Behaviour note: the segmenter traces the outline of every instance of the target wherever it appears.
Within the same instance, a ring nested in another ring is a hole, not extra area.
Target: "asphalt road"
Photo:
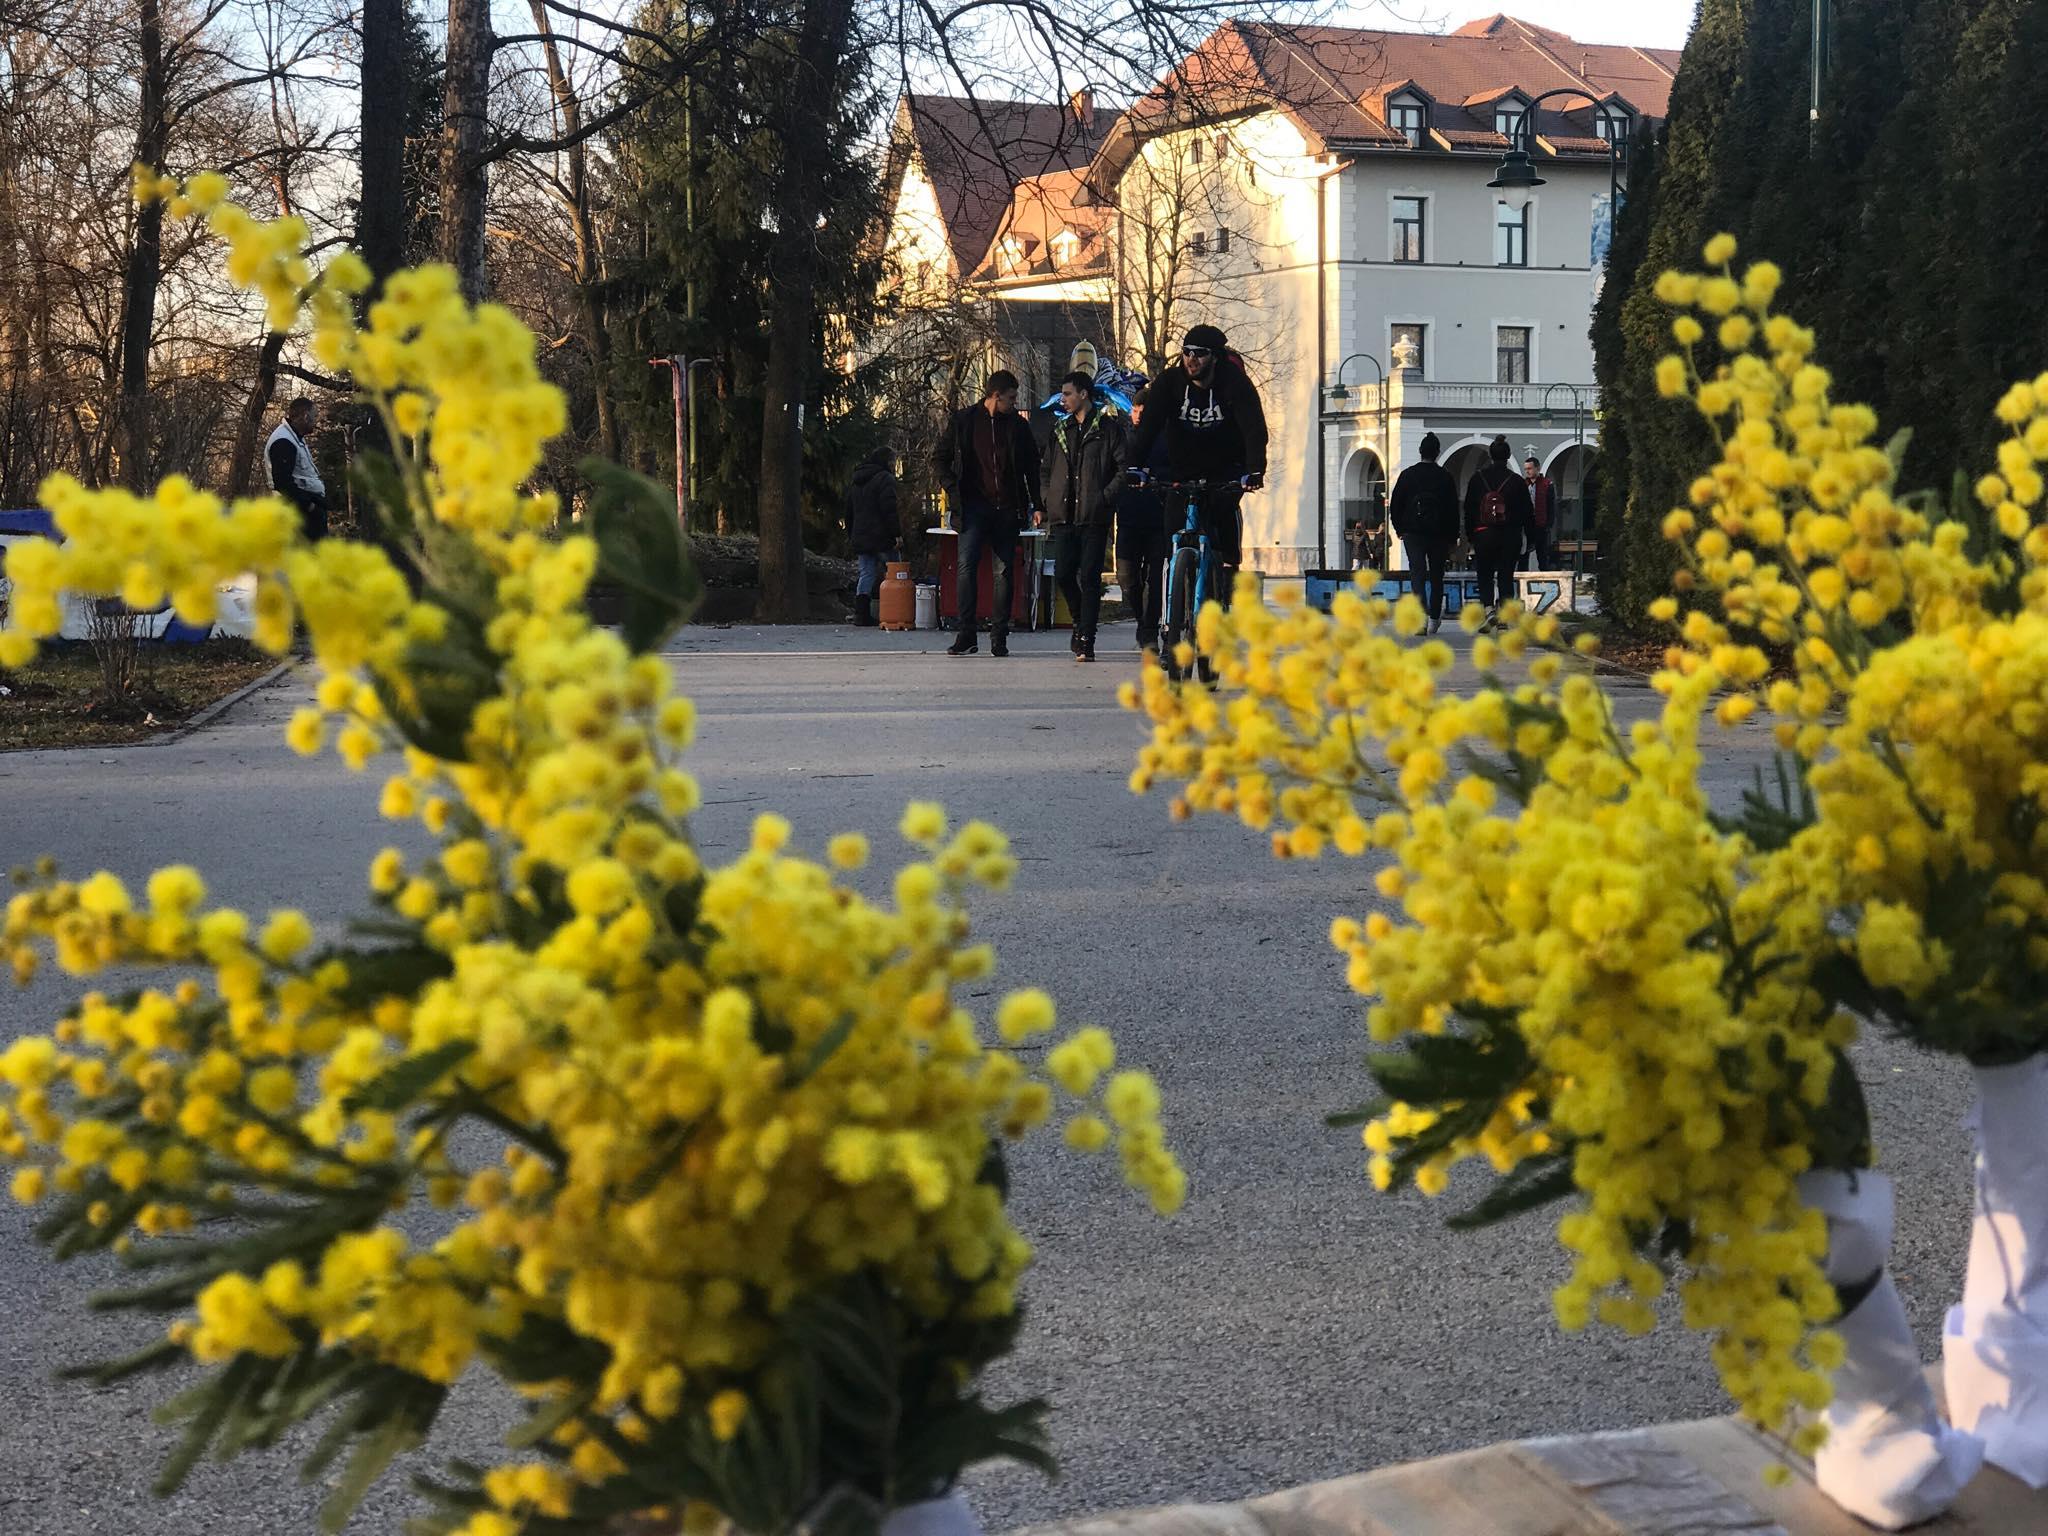
[[[1330,916],[1373,906],[1368,867],[1354,863],[1278,864],[1234,822],[1169,823],[1163,797],[1133,799],[1123,786],[1140,729],[1113,701],[1136,662],[1118,628],[1092,669],[1069,664],[1062,636],[1022,636],[1011,659],[940,657],[936,636],[816,629],[685,631],[673,660],[704,721],[693,763],[706,788],[698,838],[712,856],[741,847],[754,813],[780,810],[812,850],[837,830],[864,830],[887,852],[904,801],[924,797],[1004,826],[1023,864],[1014,889],[979,903],[978,926],[1002,958],[991,992],[1033,982],[1050,988],[1068,1019],[1112,1026],[1124,1060],[1156,1071],[1192,1195],[1174,1221],[1155,1220],[1107,1166],[1046,1146],[1016,1160],[1015,1214],[1039,1248],[1022,1346],[989,1383],[996,1396],[1049,1395],[1063,1476],[1054,1484],[1016,1469],[976,1473],[968,1493],[988,1528],[1169,1499],[1224,1499],[1499,1440],[1712,1414],[1725,1407],[1701,1345],[1673,1327],[1644,1340],[1557,1332],[1547,1296],[1563,1267],[1540,1216],[1470,1237],[1443,1233],[1440,1205],[1371,1193],[1355,1133],[1326,1130],[1321,1117],[1364,1096],[1361,1018],[1325,937]],[[286,681],[257,694],[203,732],[168,746],[0,756],[8,858],[53,851],[70,870],[103,865],[132,878],[173,859],[199,864],[220,896],[250,907],[290,903],[330,922],[354,909],[364,864],[389,835],[371,814],[375,788],[332,763],[293,758],[279,736],[299,692]],[[313,1529],[318,1498],[281,1453],[205,1468],[167,1505],[146,1492],[171,1433],[150,1422],[162,1379],[103,1393],[51,1380],[62,1364],[116,1353],[124,1340],[81,1305],[88,1274],[60,1272],[32,1242],[26,1213],[5,1204],[0,1224],[0,1531],[10,1536],[284,1536]],[[1895,1271],[1928,1358],[1960,1280],[1968,1205],[1965,1073],[1884,1041],[1859,1049],[1885,1163],[1901,1185]],[[488,1455],[500,1404],[467,1383],[448,1412],[449,1451]],[[45,985],[0,999],[0,1040],[48,1020],[61,997]],[[1715,792],[1733,797],[1761,756],[1761,734],[1742,732],[1715,763]],[[394,1479],[363,1509],[350,1532],[396,1532],[411,1500]]]

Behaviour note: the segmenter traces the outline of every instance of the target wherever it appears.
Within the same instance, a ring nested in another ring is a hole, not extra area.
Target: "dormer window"
[[[1415,98],[1402,96],[1390,100],[1388,110],[1388,125],[1405,136],[1412,147],[1420,147],[1427,129],[1427,117],[1425,105]]]
[[[1079,251],[1081,243],[1080,237],[1071,229],[1063,229],[1049,242],[1054,264],[1060,268],[1072,265]]]
[[[1014,274],[1024,269],[1028,254],[1028,247],[1024,241],[1014,236],[1006,236],[999,245],[998,270],[1004,275]]]
[[[1525,109],[1521,101],[1512,97],[1503,99],[1495,105],[1493,115],[1493,127],[1495,132],[1505,137],[1512,143],[1518,140],[1521,128],[1521,122]]]
[[[1595,128],[1598,136],[1613,146],[1618,154],[1626,155],[1629,131],[1629,119],[1627,113],[1619,107],[1603,107],[1595,113]]]

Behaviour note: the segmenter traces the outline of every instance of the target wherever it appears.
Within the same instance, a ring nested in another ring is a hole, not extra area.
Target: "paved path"
[[[1136,665],[1120,628],[1093,669],[1070,665],[1062,636],[1022,636],[1011,659],[944,659],[934,636],[812,630],[688,630],[674,645],[676,668],[704,715],[694,765],[707,787],[699,839],[714,856],[741,846],[753,813],[781,810],[813,850],[839,829],[867,830],[885,850],[904,801],[925,796],[1006,827],[1024,864],[1015,889],[980,905],[980,927],[1003,959],[994,987],[1046,984],[1070,1018],[1112,1025],[1126,1059],[1157,1071],[1193,1195],[1178,1220],[1156,1222],[1116,1185],[1112,1168],[1044,1148],[1017,1167],[1017,1214],[1040,1248],[1022,1348],[991,1384],[997,1395],[1051,1395],[1063,1480],[1003,1470],[976,1476],[969,1493],[990,1528],[1163,1499],[1228,1499],[1494,1441],[1713,1414],[1725,1407],[1702,1349],[1676,1330],[1642,1341],[1558,1334],[1546,1299],[1561,1263],[1538,1222],[1456,1239],[1439,1231],[1440,1207],[1371,1195],[1354,1133],[1325,1130],[1321,1116],[1365,1096],[1360,1016],[1324,939],[1331,914],[1374,904],[1364,865],[1279,865],[1234,822],[1169,823],[1163,798],[1134,799],[1123,788],[1139,726],[1115,707],[1114,688]],[[354,908],[362,868],[386,833],[367,817],[375,791],[332,763],[294,759],[278,738],[298,692],[287,682],[258,693],[205,732],[166,747],[0,756],[8,857],[49,849],[71,869],[100,863],[130,876],[177,857],[200,864],[222,896],[252,906],[292,902],[329,921]],[[29,1237],[23,1212],[0,1211],[0,1530],[11,1536],[284,1536],[311,1529],[315,1503],[280,1456],[203,1469],[175,1504],[152,1505],[144,1491],[167,1434],[147,1421],[162,1382],[97,1396],[48,1377],[105,1341]],[[1881,1041],[1862,1049],[1884,1156],[1902,1186],[1897,1271],[1927,1351],[1959,1280],[1967,1203],[1964,1075]],[[471,1391],[450,1412],[461,1450],[488,1453],[488,1401]],[[1717,793],[1736,793],[1761,755],[1759,733],[1743,733],[1716,770]],[[395,1532],[406,1493],[381,1493],[350,1530]],[[0,997],[0,1038],[27,1027],[29,1005]]]

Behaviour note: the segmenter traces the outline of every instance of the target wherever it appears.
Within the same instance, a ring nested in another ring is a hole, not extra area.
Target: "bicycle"
[[[1245,480],[1155,481],[1146,476],[1133,482],[1164,492],[1185,492],[1187,497],[1185,524],[1176,534],[1166,567],[1162,611],[1161,661],[1172,681],[1180,681],[1185,675],[1173,654],[1182,638],[1193,640],[1195,621],[1205,603],[1220,592],[1223,566],[1200,523],[1201,498],[1205,492],[1250,489]],[[1198,658],[1197,665],[1204,682],[1210,679],[1210,671],[1206,658]]]

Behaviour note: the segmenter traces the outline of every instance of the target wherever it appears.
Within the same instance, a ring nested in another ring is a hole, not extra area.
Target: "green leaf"
[[[504,1442],[509,1449],[516,1451],[529,1450],[543,1443],[558,1429],[585,1410],[594,1395],[594,1389],[587,1387],[554,1399],[531,1414],[505,1435]]]
[[[378,1424],[355,1449],[339,1483],[321,1508],[321,1525],[326,1532],[339,1534],[374,1484],[398,1456],[418,1447],[424,1439],[424,1426],[420,1421],[417,1403]]]
[[[362,1110],[396,1111],[411,1105],[424,1095],[452,1069],[474,1052],[475,1045],[473,1041],[455,1040],[415,1056],[403,1058],[355,1091],[345,1102],[344,1108],[351,1114]]]
[[[832,1025],[815,1043],[786,1085],[785,1091],[791,1091],[805,1083],[821,1069],[849,1038],[857,1022],[857,1016],[849,1014]]]
[[[1913,436],[1913,428],[1905,427],[1894,433],[1885,446],[1885,453],[1895,473],[1901,468]]]
[[[138,1375],[167,1369],[190,1360],[191,1356],[185,1347],[168,1339],[162,1339],[129,1355],[110,1361],[63,1368],[58,1373],[59,1380],[81,1380],[99,1387],[109,1386]]]
[[[361,449],[354,455],[349,466],[349,476],[359,494],[358,508],[369,513],[370,535],[394,542],[409,536],[414,528],[412,508],[402,477],[392,456],[380,449]]]
[[[365,1009],[386,996],[412,998],[431,982],[452,974],[454,964],[445,953],[415,941],[404,945],[368,950],[340,951],[324,958],[341,958],[348,969],[348,979],[336,997],[342,1006],[351,1009]]]
[[[1360,1127],[1379,1118],[1387,1112],[1393,1101],[1384,1095],[1352,1108],[1327,1115],[1324,1122],[1328,1127],[1340,1129]]]
[[[587,457],[578,467],[593,487],[590,516],[602,577],[622,590],[627,600],[621,633],[636,654],[651,649],[688,618],[702,598],[701,582],[687,554],[672,494],[649,479],[600,459]]]
[[[157,1410],[157,1418],[164,1423],[191,1416],[192,1424],[161,1470],[153,1491],[160,1497],[170,1497],[180,1489],[262,1363],[257,1357],[245,1355],[237,1357],[206,1383]]]
[[[1572,1195],[1575,1189],[1572,1154],[1568,1151],[1556,1151],[1525,1160],[1500,1179],[1491,1191],[1474,1205],[1448,1218],[1445,1226],[1454,1231],[1476,1230]]]

